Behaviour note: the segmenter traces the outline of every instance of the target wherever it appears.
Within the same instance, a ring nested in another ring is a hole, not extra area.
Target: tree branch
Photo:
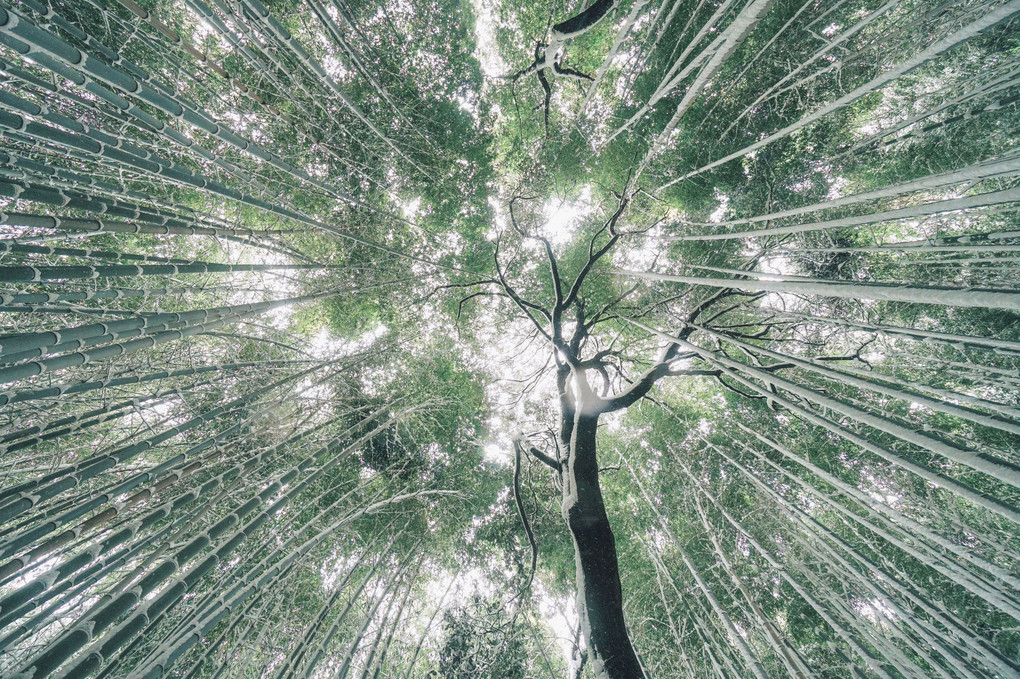
[[[616,4],[616,0],[598,0],[583,11],[559,23],[552,26],[552,31],[561,40],[571,38],[584,33],[599,23]]]
[[[586,278],[594,266],[613,246],[619,240],[620,236],[615,230],[616,224],[623,214],[629,203],[626,187],[616,210],[599,233],[608,229],[611,235],[610,240],[601,248],[597,252],[593,252],[595,236],[589,244],[589,258],[577,276],[562,304],[563,308],[567,308],[574,303]]]
[[[537,568],[538,545],[527,517],[521,496],[520,489],[521,447],[520,441],[514,441],[515,457],[513,480],[513,492],[516,505],[519,515],[526,532],[531,549],[531,563],[530,572],[526,582],[520,591],[519,597],[530,588]]]
[[[534,446],[529,446],[527,452],[544,464],[557,471],[558,472],[562,472],[562,466],[560,462],[547,455]]]
[[[551,322],[552,318],[551,314],[544,308],[528,301],[519,296],[506,280],[498,259],[499,251],[499,242],[497,238],[496,248],[493,255],[499,284],[514,303],[523,311],[539,332],[551,342],[553,342],[552,338],[531,311],[533,309],[543,315],[547,320]]]
[[[579,80],[594,81],[594,78],[581,72],[562,66],[558,63],[554,61],[553,66],[554,72],[558,75],[568,77]]]

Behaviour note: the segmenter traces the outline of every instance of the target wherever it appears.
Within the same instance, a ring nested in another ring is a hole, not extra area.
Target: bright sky
[[[508,68],[497,49],[494,35],[495,23],[498,19],[498,9],[496,0],[472,0],[471,4],[474,10],[476,20],[475,24],[476,48],[474,55],[478,60],[485,76],[490,79],[499,77],[508,73]]]
[[[565,201],[554,198],[549,200],[543,207],[543,215],[546,221],[542,229],[543,234],[554,245],[563,245],[569,243],[573,238],[575,230],[592,211],[594,207],[591,198],[591,186],[584,186],[576,201]]]

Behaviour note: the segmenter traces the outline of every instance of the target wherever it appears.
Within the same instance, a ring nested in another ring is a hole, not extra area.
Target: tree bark
[[[569,455],[564,473],[562,513],[572,536],[575,552],[577,596],[576,603],[580,625],[590,652],[594,675],[600,679],[642,679],[646,677],[629,638],[624,620],[622,590],[615,541],[606,510],[599,481],[596,440],[599,412],[585,412],[583,394],[577,401],[569,443]],[[583,382],[583,374],[575,377],[576,382]]]
[[[862,97],[874,93],[894,80],[908,73],[945,52],[1010,18],[1020,11],[1020,2],[1010,2],[1000,6],[903,61],[864,84],[780,130],[741,149],[684,174],[658,187],[654,193],[730,161],[744,156],[813,123],[827,114],[845,108]]]

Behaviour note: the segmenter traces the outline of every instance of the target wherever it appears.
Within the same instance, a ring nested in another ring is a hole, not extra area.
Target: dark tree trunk
[[[564,490],[562,512],[574,541],[577,585],[577,607],[581,628],[588,646],[595,675],[601,679],[644,679],[645,675],[629,638],[624,620],[622,592],[616,547],[600,487],[596,447],[596,441],[599,413],[585,414],[580,406],[575,414],[565,411],[563,417],[574,416],[573,426],[563,428],[571,432],[567,465],[563,475]]]
[[[554,25],[552,30],[566,37],[571,37],[575,34],[582,33],[597,24],[616,4],[616,0],[597,0],[590,6],[578,14]]]

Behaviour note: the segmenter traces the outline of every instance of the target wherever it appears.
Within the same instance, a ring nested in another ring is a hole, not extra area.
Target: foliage
[[[1020,669],[1020,396],[1018,14],[1017,2],[684,0],[565,3],[339,0],[63,0],[16,0],[0,11],[0,676],[561,677],[1010,677]],[[608,631],[635,664],[615,667]]]

